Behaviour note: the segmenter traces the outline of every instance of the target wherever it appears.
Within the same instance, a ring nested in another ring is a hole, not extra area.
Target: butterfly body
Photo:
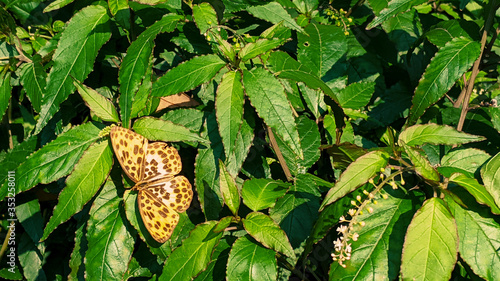
[[[163,243],[169,239],[179,220],[179,213],[184,212],[190,205],[193,195],[191,184],[184,176],[176,176],[182,169],[181,159],[176,149],[163,142],[149,143],[146,138],[130,130],[119,127],[112,127],[110,136],[114,151],[124,171],[131,180],[135,182],[133,189],[138,191],[138,207],[145,226],[156,241]]]

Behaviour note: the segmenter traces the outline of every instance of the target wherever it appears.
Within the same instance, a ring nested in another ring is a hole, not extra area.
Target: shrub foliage
[[[124,0],[92,1],[0,0],[0,114],[2,118],[0,151],[1,249],[0,277],[12,280],[241,280],[460,280],[500,280],[500,108],[498,22],[498,0],[429,1],[221,0]],[[183,165],[182,173],[193,185],[194,198],[190,208],[181,216],[170,240],[161,244],[152,239],[142,222],[136,201],[137,192],[117,161],[109,137],[110,126],[127,127],[151,141],[167,141],[179,151]]]

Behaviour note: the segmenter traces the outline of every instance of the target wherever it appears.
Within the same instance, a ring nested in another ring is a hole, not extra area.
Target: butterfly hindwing
[[[183,176],[177,176],[172,178],[163,178],[149,183],[145,189],[156,198],[158,198],[165,205],[179,213],[183,212],[188,209],[192,200],[193,196],[192,188],[190,182]]]
[[[140,189],[138,195],[138,205],[143,222],[148,231],[155,240],[160,243],[163,243],[169,239],[179,221],[179,214],[164,204],[160,201],[146,189]]]

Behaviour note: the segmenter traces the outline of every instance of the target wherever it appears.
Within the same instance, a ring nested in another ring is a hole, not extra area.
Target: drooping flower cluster
[[[398,183],[393,179],[397,176],[401,177],[400,182],[401,186],[405,184],[404,180],[402,176],[403,170],[399,169],[396,173],[391,173],[391,168],[380,168],[380,174],[376,178],[379,183],[375,183],[374,178],[370,179],[368,182],[375,187],[371,192],[363,190],[363,194],[367,196],[363,200],[360,194],[356,196],[356,200],[352,200],[351,204],[354,208],[348,210],[349,219],[342,215],[339,220],[340,226],[336,229],[340,236],[337,240],[333,242],[335,251],[336,252],[331,254],[333,261],[339,262],[339,265],[345,268],[346,264],[343,262],[350,260],[353,250],[351,241],[357,241],[359,237],[358,231],[367,224],[363,221],[358,221],[360,215],[363,215],[363,211],[374,212],[373,207],[369,204],[377,205],[377,201],[375,198],[375,194],[380,193],[380,197],[384,199],[388,199],[388,195],[384,192],[380,192],[385,185],[390,185],[393,189],[398,189]]]
[[[336,229],[340,236],[337,240],[333,242],[335,250],[335,253],[331,254],[333,261],[337,262],[345,269],[346,265],[344,262],[351,259],[352,247],[352,241],[357,241],[359,237],[358,231],[367,224],[363,221],[358,221],[359,216],[362,215],[365,210],[372,214],[374,210],[370,204],[376,205],[378,203],[375,199],[375,194],[381,190],[377,187],[374,191],[370,192],[363,190],[363,194],[367,197],[363,199],[360,195],[356,196],[356,200],[352,200],[351,204],[354,208],[348,210],[349,219],[342,215],[339,220],[340,226]],[[387,194],[381,194],[382,198],[386,199],[388,198]],[[374,184],[372,179],[368,182]]]
[[[351,256],[352,249],[350,241],[357,241],[360,234],[353,232],[353,226],[350,222],[348,225],[343,224],[338,227],[337,231],[341,236],[334,242],[335,252],[331,254],[333,260],[338,262],[341,266],[345,268],[346,266],[343,261],[350,260]],[[345,222],[349,222],[343,215],[338,222],[342,222],[341,223]],[[348,211],[353,214],[357,212],[353,208]]]

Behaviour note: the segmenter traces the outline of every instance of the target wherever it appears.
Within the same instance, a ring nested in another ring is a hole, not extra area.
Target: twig
[[[466,92],[468,87],[467,85],[468,85],[465,73],[462,75],[463,83],[464,81],[464,86],[459,96],[455,102],[454,101],[454,105],[453,103],[454,108],[459,108],[462,103]]]
[[[5,238],[0,251],[0,260],[2,259],[7,249],[8,245],[8,243],[10,235],[12,229],[9,227]]]
[[[20,65],[21,63],[22,62],[26,62],[30,63],[33,61],[24,55],[24,51],[22,49],[22,45],[20,40],[18,36],[15,36],[19,45],[15,44],[14,43],[16,50],[17,50],[19,54],[19,58],[20,62],[17,64]]]
[[[273,133],[270,127],[268,125],[267,127],[267,131],[269,138],[271,146],[275,152],[281,166],[283,170],[288,181],[290,181],[293,179],[289,169],[283,156],[279,148]]]
[[[7,120],[6,125],[8,133],[9,139],[9,148],[12,149],[14,148],[13,142],[12,131],[10,126],[12,118],[12,97],[9,101],[9,105],[7,111]]]
[[[474,63],[471,75],[467,83],[466,91],[463,96],[461,95],[457,101],[461,99],[463,100],[461,113],[457,128],[458,131],[462,131],[465,120],[466,115],[469,109],[470,97],[474,87],[474,82],[479,72],[479,66],[481,62],[483,54],[485,49],[488,32],[492,24],[496,9],[497,5],[498,7],[497,1],[491,1],[490,3],[492,8],[495,8],[490,10],[490,12],[487,19],[486,19],[481,40],[481,50],[480,54],[478,58]]]

